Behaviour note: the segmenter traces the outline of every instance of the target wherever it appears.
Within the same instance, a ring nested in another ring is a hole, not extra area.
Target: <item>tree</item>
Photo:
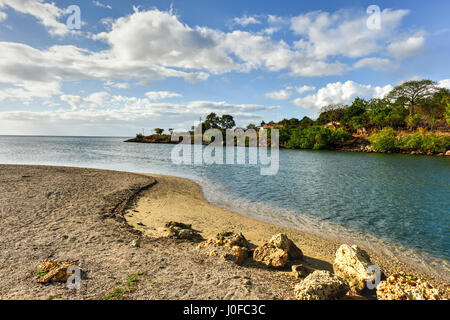
[[[173,135],[174,129],[173,128],[169,128],[168,131],[169,131],[171,135]]]
[[[298,126],[304,128],[311,126],[314,124],[314,121],[308,117],[306,116],[304,117],[299,121]]]
[[[387,96],[391,100],[405,99],[406,100],[410,115],[414,115],[416,105],[423,101],[423,100],[431,97],[438,90],[436,82],[429,80],[423,80],[419,81],[408,81],[394,88]]]
[[[156,128],[154,129],[156,134],[158,135],[162,135],[162,134],[164,131],[165,130],[160,128]]]
[[[220,125],[223,130],[231,129],[236,126],[235,122],[232,116],[224,114],[220,119]]]
[[[339,122],[344,112],[347,107],[347,105],[341,104],[333,104],[326,106],[321,109],[321,114],[320,114],[318,119],[317,120],[318,125],[322,125],[326,124],[330,122],[334,125],[338,122]]]
[[[246,129],[249,130],[250,129],[257,130],[257,126],[254,124],[251,124],[247,125]]]
[[[219,128],[220,123],[220,119],[217,115],[216,113],[211,113],[207,115],[206,119],[203,123],[202,125],[203,127],[203,131],[210,129],[215,129]]]

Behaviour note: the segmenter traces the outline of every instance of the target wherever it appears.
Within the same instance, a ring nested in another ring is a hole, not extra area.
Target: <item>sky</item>
[[[321,107],[334,103],[350,104],[355,97],[372,98],[382,97],[395,86],[407,80],[429,79],[439,82],[440,86],[450,88],[450,42],[449,1],[357,1],[287,1],[219,0],[174,1],[157,0],[139,1],[107,0],[91,1],[0,0],[0,135],[132,136],[143,131],[148,134],[155,128],[182,130],[189,129],[210,112],[233,115],[238,126],[286,118],[318,117]],[[72,6],[79,6],[79,18]]]

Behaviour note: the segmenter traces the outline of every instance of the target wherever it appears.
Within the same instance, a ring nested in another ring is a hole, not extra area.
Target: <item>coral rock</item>
[[[281,249],[276,247],[273,244],[267,243],[255,249],[253,256],[254,260],[265,264],[266,266],[276,268],[283,268],[287,263],[289,259],[289,256],[287,252]]]
[[[369,255],[363,250],[355,246],[351,246],[344,244],[337,250],[335,260],[333,265],[334,273],[348,282],[352,291],[359,293],[364,289],[368,280],[373,278],[372,274],[368,273],[367,268],[372,264]]]
[[[304,256],[301,250],[284,234],[278,234],[276,235],[275,235],[271,238],[270,243],[274,245],[274,246],[287,252],[290,260],[295,260],[300,259]]]
[[[39,283],[60,282],[66,282],[70,278],[71,274],[68,274],[67,271],[68,268],[74,264],[66,262],[59,262],[48,259],[45,259],[39,267],[40,271],[45,272],[45,274],[41,276]]]
[[[242,233],[237,234],[233,232],[223,232],[216,235],[217,244],[220,245],[225,245],[231,248],[235,246],[247,248],[248,249],[249,248],[249,244],[245,237],[244,237]]]
[[[349,289],[347,282],[343,279],[326,271],[315,271],[307,276],[303,281],[296,285],[294,290],[297,300],[332,300],[339,299],[345,296]]]
[[[194,240],[198,240],[202,239],[201,235],[197,231],[192,229],[192,225],[184,224],[185,223],[175,222],[172,221],[167,223],[166,222],[165,226],[168,231],[168,236],[171,237],[179,239]]]
[[[443,299],[438,290],[434,288],[427,282],[421,279],[415,278],[415,277],[402,274],[393,274],[384,281],[380,282],[377,289],[377,299],[380,300],[438,300]]]

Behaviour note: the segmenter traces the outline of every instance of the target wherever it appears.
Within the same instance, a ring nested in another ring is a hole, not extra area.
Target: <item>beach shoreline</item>
[[[309,268],[331,271],[336,250],[342,243],[325,239],[312,234],[259,221],[214,205],[205,200],[200,185],[191,180],[169,176],[80,168],[41,166],[0,165],[3,179],[0,184],[1,214],[2,219],[0,245],[0,299],[102,299],[129,276],[137,274],[141,277],[139,290],[127,292],[126,299],[293,299],[293,288],[299,281],[287,270],[275,271],[246,264],[239,266],[216,257],[210,257],[199,251],[196,243],[167,238],[161,233],[166,221],[176,221],[191,224],[206,240],[223,231],[242,232],[254,247],[269,240],[272,235],[285,232],[305,254],[304,264]],[[88,275],[89,279],[78,292],[69,292],[63,284],[43,286],[37,282],[36,273],[39,263],[48,258],[65,261],[76,261]],[[448,282],[442,277],[420,272],[413,267],[390,257],[368,250],[373,263],[381,268],[387,275],[398,272],[411,273],[425,278],[448,294]],[[137,247],[129,244],[139,240],[141,244]],[[22,268],[15,268],[10,261],[14,261]]]
[[[325,237],[308,231],[304,231],[259,220],[255,216],[250,217],[216,205],[207,201],[204,196],[202,188],[197,182],[186,178],[155,174],[151,174],[157,181],[156,185],[139,195],[135,206],[126,212],[125,216],[128,223],[145,235],[153,237],[161,236],[165,232],[162,228],[167,221],[179,221],[185,223],[192,224],[193,228],[200,230],[205,238],[211,238],[220,232],[231,231],[237,233],[242,232],[249,241],[257,246],[267,242],[273,234],[284,233],[300,247],[307,257],[311,257],[310,267],[332,271],[332,266],[337,248],[344,243],[351,245],[356,244],[368,252],[374,264],[378,266],[387,275],[400,272],[411,273],[428,279],[437,284],[448,283],[448,275],[440,275],[435,272],[426,272],[410,261],[401,260],[393,254],[387,254],[386,251],[380,252],[344,237],[339,239],[332,237]],[[145,227],[139,226],[137,222],[143,223]]]

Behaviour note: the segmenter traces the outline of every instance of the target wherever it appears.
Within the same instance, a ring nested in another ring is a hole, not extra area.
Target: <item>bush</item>
[[[332,130],[324,127],[316,126],[313,126],[305,128],[298,128],[293,130],[290,139],[285,147],[292,149],[311,149],[318,150],[333,145],[339,145],[343,143],[352,137],[349,133],[341,129],[336,130]]]
[[[143,141],[144,137],[144,135],[142,134],[136,134],[136,140],[139,141]]]
[[[393,151],[397,149],[396,137],[397,133],[395,130],[390,127],[386,127],[377,133],[371,136],[369,139],[370,142],[373,150],[377,152],[386,152]]]
[[[419,151],[435,153],[443,153],[450,148],[450,137],[443,136],[439,136],[431,133],[427,133],[423,131],[421,131],[412,135],[403,137],[399,140],[398,145],[401,150],[408,151]]]

